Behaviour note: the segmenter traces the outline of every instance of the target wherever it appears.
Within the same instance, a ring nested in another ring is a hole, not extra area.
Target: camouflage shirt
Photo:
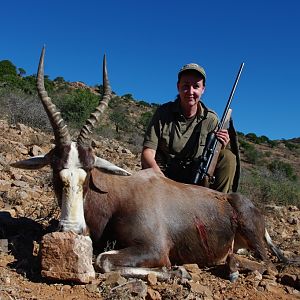
[[[215,129],[218,122],[218,118],[215,112],[209,109],[200,101],[197,114],[194,118],[190,119],[185,118],[181,110],[178,97],[176,100],[164,104],[157,109],[147,129],[144,139],[143,146],[151,149],[156,150],[155,160],[163,172],[168,164],[173,158],[185,160],[198,158],[202,153],[205,145],[207,134]]]

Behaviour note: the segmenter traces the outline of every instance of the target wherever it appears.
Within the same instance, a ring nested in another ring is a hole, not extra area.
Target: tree
[[[268,137],[264,135],[260,136],[259,139],[260,143],[269,143],[269,141],[270,141]]]
[[[150,106],[152,105],[147,102],[143,100],[139,100],[141,101],[138,101],[138,104],[142,106],[148,107],[152,107]]]
[[[3,60],[1,61],[0,62],[0,76],[11,75],[17,76],[17,72],[16,67],[13,63],[8,60]]]
[[[116,131],[118,134],[119,130],[127,130],[131,124],[127,117],[126,118],[127,113],[126,108],[121,106],[117,106],[119,107],[115,107],[114,110],[110,113],[109,117],[111,121],[115,124]]]
[[[18,73],[19,71],[18,75],[21,77],[23,77],[26,73],[26,71],[22,68],[18,68]]]
[[[96,91],[100,94],[102,95],[103,93],[103,85],[96,85],[94,86]]]
[[[245,135],[246,137],[247,138],[252,142],[256,143],[257,141],[257,135],[254,133],[249,133]]]
[[[124,98],[131,100],[134,100],[133,95],[129,93],[127,94],[125,94],[121,97]]]
[[[72,123],[73,126],[78,127],[82,127],[82,126],[86,120],[95,109],[98,104],[98,96],[95,95],[88,90],[75,90],[70,93],[63,96],[60,101],[56,103],[59,109],[60,110],[65,121]]]
[[[146,112],[142,113],[140,118],[139,120],[139,124],[141,124],[143,128],[143,130],[146,130],[149,123],[153,115],[153,112],[147,111],[149,112]]]
[[[22,79],[22,85],[21,89],[27,94],[34,94],[36,91],[36,75],[29,75],[31,76],[27,76],[23,78]]]
[[[282,176],[287,178],[290,180],[295,181],[297,180],[297,176],[292,166],[288,163],[278,160],[274,160],[268,165],[268,169],[274,174],[275,172],[279,177],[283,177]]]
[[[55,82],[60,83],[64,83],[65,81],[63,77],[59,76],[55,78],[54,81]]]

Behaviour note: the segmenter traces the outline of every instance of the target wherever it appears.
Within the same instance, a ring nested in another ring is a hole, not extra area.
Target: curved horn
[[[45,47],[43,47],[39,62],[37,80],[37,87],[38,93],[45,110],[47,114],[53,129],[55,138],[55,145],[67,144],[71,142],[71,138],[68,130],[60,113],[54,104],[53,104],[51,99],[48,95],[45,89],[44,84],[44,63]]]
[[[89,136],[92,132],[96,125],[99,121],[100,116],[108,105],[112,93],[108,78],[106,64],[106,57],[104,54],[103,63],[103,97],[99,104],[94,111],[87,120],[80,133],[77,139],[78,144],[84,145],[88,145],[90,144],[89,140],[90,140]]]

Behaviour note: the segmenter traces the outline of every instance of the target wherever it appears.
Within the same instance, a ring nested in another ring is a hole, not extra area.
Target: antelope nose
[[[58,232],[64,232],[65,230],[64,231],[64,226],[62,224],[58,224],[57,229]]]

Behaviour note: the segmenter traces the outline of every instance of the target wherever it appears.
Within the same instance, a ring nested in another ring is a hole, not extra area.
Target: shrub
[[[99,125],[95,130],[95,134],[98,135],[100,135],[105,138],[111,139],[115,139],[116,137],[116,131],[111,128],[111,127],[104,125]]]
[[[300,207],[300,186],[294,182],[287,179],[287,178],[279,180],[271,174],[269,170],[265,168],[262,168],[258,170],[243,170],[241,178],[240,187],[240,192],[245,195],[252,199],[258,206],[263,206],[267,204],[273,203],[277,205],[295,205]]]
[[[269,143],[269,141],[270,141],[268,137],[264,135],[261,136],[257,138],[257,143],[260,143],[258,144],[263,143]]]
[[[272,152],[270,151],[266,151],[264,154],[265,157],[271,157],[272,156]]]
[[[108,105],[108,107],[113,109],[118,106],[119,106],[122,101],[120,97],[116,96],[114,97],[112,97]]]
[[[22,77],[26,74],[26,73],[25,69],[21,68],[18,68],[18,75]]]
[[[295,181],[297,180],[297,176],[292,166],[288,163],[282,161],[276,160],[277,161],[273,161],[267,166],[269,170],[274,174],[272,175],[278,177],[279,180],[283,178],[286,178],[290,180]]]
[[[103,85],[95,85],[94,87],[97,92],[101,95],[103,94]]]
[[[263,154],[257,150],[256,150],[255,146],[241,139],[239,143],[240,143],[240,147],[242,148],[242,152],[244,153],[244,158],[245,156],[246,161],[252,164],[257,164],[263,156]]]
[[[57,77],[53,80],[53,81],[57,83],[65,83],[65,81],[63,77],[59,76]]]
[[[10,75],[15,76],[17,76],[17,69],[15,65],[11,62],[8,60],[4,60],[0,61],[0,76]]]
[[[133,95],[129,93],[128,94],[124,94],[122,97],[122,98],[131,99],[129,100],[134,100]]]
[[[283,141],[283,142],[285,146],[285,147],[292,151],[299,148],[299,145],[298,145],[294,143],[292,143],[288,141]]]
[[[142,149],[143,140],[143,136],[137,132],[130,132],[128,139],[125,141],[128,143],[128,147],[131,152],[135,154],[140,154]]]
[[[149,124],[151,119],[153,115],[153,112],[147,111],[149,112],[146,112],[142,113],[138,121],[138,122],[142,127],[144,131],[147,129],[148,125]]]
[[[14,87],[16,89],[20,88],[21,82],[21,78],[13,74],[7,74],[0,77],[0,81],[2,82],[4,86]]]
[[[56,100],[56,104],[59,110],[61,111],[63,119],[67,122],[72,126],[76,128],[81,128],[89,117],[91,113],[95,110],[95,108],[98,104],[99,101],[98,96],[92,93],[88,90],[82,89],[74,90],[69,94],[64,95],[58,100]]]
[[[27,95],[22,91],[9,91],[7,90],[0,93],[0,97],[1,115],[6,118],[7,118],[9,122],[13,124],[22,123],[35,128],[39,128],[47,131],[51,131],[52,129],[47,116],[43,107],[40,101],[37,96],[31,96]]]
[[[258,136],[254,133],[249,133],[245,135],[242,133],[238,132],[239,136],[241,137],[245,137],[250,141],[256,144],[267,144],[272,148],[278,144],[278,142],[270,140],[267,136],[263,135],[262,136]]]
[[[272,148],[276,147],[278,144],[278,142],[271,140],[269,140],[268,143],[268,145]]]
[[[2,85],[8,87],[12,90],[16,91],[21,90],[28,94],[33,95],[36,93],[36,76],[34,75],[27,76],[25,77],[21,77],[14,74],[8,74],[1,77],[0,75],[0,82],[2,82]],[[46,90],[50,93],[53,92],[54,88],[54,83],[45,76],[45,80],[44,81]]]
[[[149,107],[151,106],[148,102],[141,100],[139,101],[138,102],[138,103],[140,106]]]
[[[258,138],[256,134],[254,133],[249,133],[244,136],[249,140],[254,143],[256,143]]]
[[[122,106],[118,106],[113,109],[113,110],[109,115],[109,119],[115,124],[116,132],[119,132],[119,130],[126,131],[127,131],[133,128],[133,125],[130,119],[127,117],[128,113],[127,108]]]
[[[36,93],[36,76],[32,75],[28,76],[27,76],[23,78],[22,77],[22,82],[20,84],[20,89],[22,89],[25,93],[29,94],[33,94]]]

